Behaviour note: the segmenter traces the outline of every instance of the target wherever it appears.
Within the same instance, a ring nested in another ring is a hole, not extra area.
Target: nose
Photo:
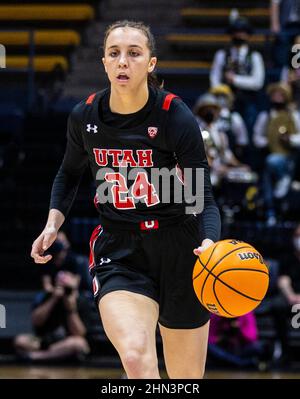
[[[120,54],[119,62],[119,66],[122,67],[127,67],[127,59],[126,54]]]

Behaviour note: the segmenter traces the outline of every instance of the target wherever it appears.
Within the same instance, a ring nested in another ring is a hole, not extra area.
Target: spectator
[[[248,132],[242,117],[239,113],[232,111],[234,97],[230,86],[222,84],[223,85],[216,86],[210,90],[211,94],[215,95],[217,99],[218,103],[221,108],[218,120],[217,120],[220,130],[226,134],[229,144],[230,149],[239,160],[244,160],[247,152],[247,148],[249,143]]]
[[[261,148],[267,148],[270,154],[266,156],[263,178],[263,193],[267,215],[267,221],[270,226],[276,224],[276,216],[274,202],[274,198],[282,198],[287,194],[291,182],[294,164],[293,148],[299,146],[300,138],[300,114],[296,111],[292,111],[289,107],[291,100],[291,89],[287,84],[281,83],[274,83],[269,85],[267,90],[270,100],[271,108],[269,112],[265,111],[260,113],[255,124],[253,140],[256,147]]]
[[[259,357],[262,352],[262,347],[258,340],[258,332],[256,324],[256,320],[253,311],[243,316],[235,318],[226,318],[211,314],[208,352],[211,358],[218,362],[228,365],[228,364],[239,367],[258,367],[259,363]]]
[[[300,68],[293,68],[292,64],[290,62],[290,64],[283,67],[281,73],[281,81],[291,85],[293,95],[293,99],[295,103],[295,105],[298,111],[300,111]],[[300,35],[297,35],[294,41],[294,44],[296,44],[300,47]],[[291,55],[293,56],[296,54],[291,52]]]
[[[300,30],[300,0],[271,0],[270,5],[270,12],[271,32],[277,35],[276,46],[273,53],[274,55],[274,59],[277,65],[282,67],[288,65],[289,59],[289,51],[292,43],[296,35],[298,35]]]
[[[78,278],[70,272],[61,272],[57,274],[52,292],[43,292],[37,296],[33,305],[32,316],[32,323],[34,331],[34,335],[24,334],[18,335],[15,339],[14,343],[17,354],[29,361],[42,361],[46,362],[55,360],[80,359],[89,353],[90,349],[86,338],[87,330],[83,320],[87,320],[88,308],[87,300],[79,296],[78,286],[79,282]]]
[[[51,246],[49,251],[52,256],[51,262],[41,266],[42,279],[43,289],[47,292],[51,293],[54,289],[54,282],[58,273],[61,271],[68,271],[75,275],[80,283],[79,290],[91,291],[92,283],[88,268],[88,259],[85,257],[74,253],[71,248],[71,245],[66,235],[63,231],[60,231],[55,242]]]
[[[237,18],[229,27],[228,31],[231,36],[231,46],[227,49],[222,49],[217,51],[214,57],[213,63],[210,75],[210,83],[213,88],[221,84],[228,84],[232,89],[235,96],[235,102],[234,109],[241,114],[245,121],[249,134],[251,134],[257,111],[257,105],[259,97],[259,90],[263,88],[265,76],[264,62],[260,53],[252,50],[248,43],[252,32],[252,28],[247,20],[243,18]]]
[[[217,122],[221,108],[215,96],[211,94],[205,94],[199,98],[194,108],[194,112],[201,130],[207,154],[208,162],[211,168],[211,179],[213,186],[217,186],[231,169],[238,166],[243,166],[236,158],[230,149],[227,137],[224,132],[220,131]]]
[[[279,275],[278,282],[279,294],[273,298],[271,305],[271,310],[274,320],[274,324],[279,342],[279,350],[277,353],[276,360],[278,364],[283,366],[289,364],[291,360],[291,352],[289,347],[288,336],[289,327],[293,314],[291,311],[292,305],[300,303],[300,224],[298,224],[294,231],[292,239],[292,250],[285,253],[280,262]]]

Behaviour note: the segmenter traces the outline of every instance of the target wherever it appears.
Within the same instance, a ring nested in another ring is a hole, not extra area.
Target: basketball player
[[[67,134],[68,140],[64,158],[53,185],[48,220],[42,233],[33,243],[31,255],[37,263],[46,263],[52,256],[44,253],[54,241],[75,197],[82,173],[89,163],[96,182],[96,172],[107,166],[112,172],[106,172],[104,179],[112,185],[113,203],[98,201],[101,223],[94,231],[91,238],[90,270],[94,278],[94,292],[106,334],[118,352],[128,378],[159,378],[159,372],[155,340],[158,321],[162,337],[166,369],[170,378],[201,378],[204,374],[209,326],[209,313],[203,308],[193,292],[192,279],[192,270],[198,254],[219,239],[220,229],[220,216],[212,195],[208,167],[201,134],[191,111],[180,99],[154,85],[152,73],[156,64],[154,39],[149,29],[141,23],[129,21],[119,21],[109,27],[105,35],[103,64],[110,82],[110,87],[90,96],[76,106],[69,117]],[[177,163],[182,168],[201,168],[205,170],[204,211],[197,217],[185,213],[186,203],[163,203],[151,183],[150,172],[152,168],[175,168]],[[133,183],[125,179],[119,172],[124,165],[131,169],[139,167],[143,170]],[[143,199],[135,204],[134,197]]]

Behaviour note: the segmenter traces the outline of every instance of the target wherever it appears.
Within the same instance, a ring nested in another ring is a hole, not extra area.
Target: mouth
[[[117,80],[121,82],[126,82],[130,79],[129,78],[125,73],[121,73],[117,76]]]

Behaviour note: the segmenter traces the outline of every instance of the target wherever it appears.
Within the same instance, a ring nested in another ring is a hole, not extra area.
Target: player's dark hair
[[[150,27],[145,25],[143,22],[127,20],[121,20],[115,22],[107,27],[104,36],[103,46],[103,50],[105,50],[106,44],[107,39],[110,33],[115,29],[128,27],[137,29],[143,32],[147,39],[147,45],[150,51],[150,56],[152,57],[156,56],[156,49],[155,40],[153,35],[150,30]],[[148,84],[151,86],[161,88],[163,87],[163,83],[164,82],[160,83],[155,73],[152,72],[148,74]]]

